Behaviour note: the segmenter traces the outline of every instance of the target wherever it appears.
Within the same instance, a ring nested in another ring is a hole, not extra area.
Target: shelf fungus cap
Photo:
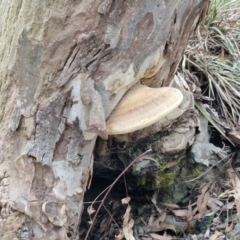
[[[153,88],[148,87],[143,85],[139,85],[134,88],[128,91],[123,97],[107,121],[107,135],[116,135],[129,133],[149,126],[153,124],[171,112],[179,106],[183,99],[183,96],[180,90],[171,87]]]

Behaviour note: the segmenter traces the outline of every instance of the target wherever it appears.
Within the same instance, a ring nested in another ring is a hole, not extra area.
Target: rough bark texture
[[[208,0],[173,0],[169,1],[149,0],[134,1],[92,0],[85,1],[79,0],[72,1],[68,0],[57,1],[41,0],[2,0],[0,4],[1,23],[0,28],[0,181],[0,236],[1,240],[18,239],[78,239],[78,227],[83,206],[83,195],[90,182],[93,158],[92,153],[97,135],[106,138],[105,121],[125,92],[136,83],[143,79],[148,85],[156,86],[169,85],[173,77],[189,37],[204,13],[208,4]]]

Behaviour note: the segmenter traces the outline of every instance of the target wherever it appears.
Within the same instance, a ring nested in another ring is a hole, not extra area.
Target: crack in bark
[[[99,44],[100,41],[94,33],[90,33],[89,35],[85,36],[86,35],[82,36],[79,37],[79,41],[75,48],[72,52],[65,65],[59,79],[58,78],[57,84],[59,87],[63,86],[74,76],[78,73],[82,71],[86,71],[88,70],[91,74],[96,71],[98,67],[100,64],[101,59],[103,58],[111,52],[111,49],[109,49],[109,44]]]
[[[70,69],[77,55],[80,50],[81,49],[77,49],[75,55],[74,53],[72,59],[70,58],[71,61],[68,65],[68,71]]]
[[[60,140],[61,135],[64,131],[65,127],[66,118],[61,116],[61,112],[62,112],[66,102],[70,96],[70,91],[61,94],[47,106],[44,110],[40,110],[37,112],[36,123],[36,131],[35,135],[31,139],[28,145],[31,146],[27,154],[32,156],[36,158],[36,162],[41,162],[48,165],[52,160],[56,143]]]

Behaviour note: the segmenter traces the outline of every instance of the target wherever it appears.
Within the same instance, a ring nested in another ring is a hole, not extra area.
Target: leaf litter
[[[237,229],[240,215],[240,187],[239,168],[235,168],[231,164],[235,161],[233,158],[222,172],[225,179],[221,184],[221,191],[213,186],[217,181],[212,181],[202,184],[196,197],[196,201],[185,206],[185,207],[174,204],[161,202],[159,198],[159,190],[155,191],[150,198],[146,196],[146,200],[144,204],[140,206],[129,196],[122,199],[117,199],[112,202],[110,210],[104,203],[104,208],[108,208],[107,212],[101,211],[97,219],[92,230],[96,236],[101,236],[97,239],[137,240],[141,239],[145,240],[156,239],[164,240],[179,239],[179,240],[192,239],[191,234],[194,230],[197,221],[201,221],[206,218],[211,218],[211,221],[203,233],[205,239],[214,240],[223,239]],[[92,224],[91,215],[96,212],[92,206],[87,209],[90,219],[89,224]],[[237,152],[235,158],[239,158]]]

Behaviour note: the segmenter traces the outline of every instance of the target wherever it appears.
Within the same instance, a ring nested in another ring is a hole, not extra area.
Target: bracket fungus
[[[179,106],[183,100],[183,96],[180,90],[171,87],[153,88],[148,87],[143,85],[138,85],[127,92],[124,96],[111,115],[107,121],[107,135],[116,135],[130,133],[149,126],[160,120]]]

